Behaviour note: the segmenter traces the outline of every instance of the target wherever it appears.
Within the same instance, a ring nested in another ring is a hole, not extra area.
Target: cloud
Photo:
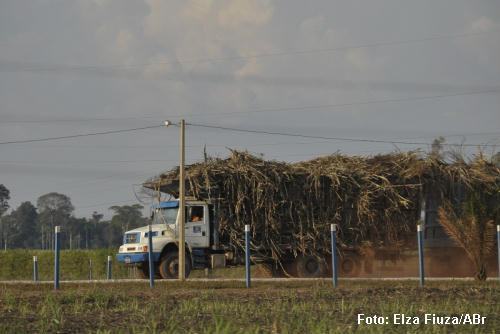
[[[150,58],[149,64],[144,68],[144,76],[147,78],[151,78],[160,77],[165,74],[169,72],[172,68],[172,64],[167,56],[163,54],[158,54]]]
[[[366,69],[369,65],[369,58],[365,50],[361,49],[353,49],[346,52],[345,57],[348,63],[354,67],[355,69],[360,70]]]
[[[470,21],[465,27],[466,32],[471,33],[492,32],[477,37],[454,41],[456,44],[462,47],[466,54],[471,55],[478,62],[489,66],[493,65],[500,69],[500,43],[498,38],[493,38],[498,34],[497,30],[500,29],[500,23],[486,16],[481,16]],[[489,43],[483,43],[486,39]]]
[[[247,25],[260,26],[268,23],[271,19],[273,15],[273,6],[269,0],[231,0],[222,6],[218,14],[218,22],[220,26],[227,28],[232,28],[239,27],[243,25]]]
[[[491,19],[487,17],[483,16],[469,23],[469,26],[467,27],[467,31],[475,33],[478,32],[482,32],[489,31],[495,29],[499,27],[499,24],[496,23]]]
[[[250,58],[240,69],[236,70],[235,75],[236,77],[240,77],[240,78],[244,77],[253,76],[260,74],[262,66],[259,64],[256,58]]]

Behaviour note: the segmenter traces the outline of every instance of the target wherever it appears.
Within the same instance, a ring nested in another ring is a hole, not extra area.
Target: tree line
[[[24,202],[7,214],[9,207],[10,192],[4,185],[0,184],[0,249],[24,248],[53,249],[54,245],[54,226],[61,226],[61,247],[65,249],[85,249],[117,247],[121,245],[124,232],[147,224],[147,218],[143,217],[142,212],[143,206],[138,204],[109,207],[114,212],[111,220],[103,220],[103,214],[94,211],[90,218],[80,218],[74,216],[74,208],[70,198],[66,195],[54,192],[48,193],[39,197],[35,205],[28,201]]]

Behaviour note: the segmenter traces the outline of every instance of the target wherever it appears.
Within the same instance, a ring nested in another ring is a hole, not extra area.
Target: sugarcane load
[[[296,163],[269,161],[246,152],[232,150],[227,158],[206,157],[204,161],[186,166],[186,276],[191,269],[238,265],[244,263],[244,225],[250,224],[252,263],[262,263],[286,276],[321,277],[330,272],[330,224],[338,224],[338,232],[340,273],[346,276],[370,275],[377,260],[397,262],[405,259],[415,246],[415,233],[419,222],[426,224],[426,244],[455,247],[455,243],[448,238],[437,218],[437,210],[447,203],[459,210],[462,203],[479,194],[492,203],[488,213],[498,218],[498,207],[500,183],[499,167],[479,154],[468,162],[458,156],[452,161],[419,152],[394,153],[369,157],[361,157],[336,154]],[[159,202],[153,206],[153,251],[156,271],[163,278],[177,278],[177,229],[179,206],[179,168],[174,168],[144,182],[143,186],[153,191],[171,195],[174,200]],[[149,236],[147,227],[126,232],[118,257],[120,261],[141,267],[147,277],[146,240]]]

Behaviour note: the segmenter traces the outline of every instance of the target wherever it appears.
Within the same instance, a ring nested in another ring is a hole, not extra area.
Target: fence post
[[[38,261],[37,256],[33,256],[33,281],[36,282],[39,280],[38,271]]]
[[[417,237],[418,243],[419,263],[419,270],[420,286],[423,287],[424,285],[424,275],[425,277],[424,268],[424,256],[423,235],[423,226],[424,225],[421,224],[417,225]]]
[[[152,226],[150,221],[149,225],[148,240],[148,254],[149,270],[150,288],[154,288],[154,274],[155,276],[154,268],[153,253],[153,249],[152,236],[153,238],[152,231]]]
[[[338,282],[337,261],[337,243],[336,236],[337,228],[337,224],[331,224],[331,242],[332,262],[332,275],[333,287],[337,287]]]
[[[250,269],[250,225],[245,225],[244,232],[245,230],[245,264],[246,272],[245,270],[246,286],[248,288],[250,288],[251,284]]]
[[[498,264],[498,278],[500,281],[500,225],[497,225],[497,246]]]
[[[89,273],[88,280],[91,281],[92,279],[92,260],[93,259],[89,258]]]
[[[112,279],[112,257],[108,255],[107,260],[107,279],[110,280]]]
[[[60,286],[59,282],[60,268],[60,226],[55,226],[54,242],[55,244],[55,251],[54,272],[54,289],[58,290]]]

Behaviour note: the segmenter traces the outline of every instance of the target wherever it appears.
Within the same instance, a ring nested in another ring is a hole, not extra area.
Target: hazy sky
[[[36,1],[0,0],[0,142],[78,134],[159,125],[167,118],[177,122],[183,115],[188,122],[276,132],[287,132],[315,136],[427,142],[440,135],[449,135],[447,142],[500,144],[500,2],[459,0],[290,1],[227,0],[222,1],[112,0],[40,0]],[[43,194],[54,190],[71,196],[77,216],[89,216],[94,209],[109,216],[109,205],[136,203],[132,185],[175,165],[178,160],[178,128],[160,128],[135,132],[35,143],[0,145],[0,182],[10,189],[14,208],[26,200],[34,202]],[[295,161],[338,151],[365,155],[394,150],[393,144],[336,141],[249,134],[187,127],[187,162],[200,160],[205,144],[210,155],[226,156],[228,147],[263,153],[265,158]],[[401,150],[420,148],[427,150],[428,145],[396,145]]]

